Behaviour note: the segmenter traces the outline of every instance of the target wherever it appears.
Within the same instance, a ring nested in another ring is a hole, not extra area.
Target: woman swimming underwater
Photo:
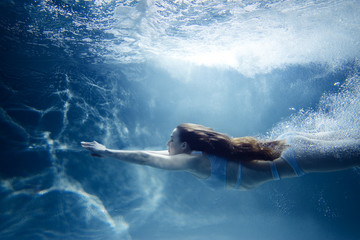
[[[223,188],[246,190],[254,188],[268,181],[301,176],[307,173],[336,171],[360,166],[360,141],[346,139],[334,140],[334,133],[319,133],[315,134],[303,133],[289,133],[282,135],[273,141],[259,141],[252,137],[232,138],[224,134],[216,132],[209,128],[196,124],[186,123],[178,126],[174,129],[167,144],[169,151],[139,151],[117,150],[108,149],[103,145],[96,142],[81,142],[82,146],[96,156],[114,158],[131,163],[151,166],[157,168],[168,170],[186,171],[200,179],[212,189]]]

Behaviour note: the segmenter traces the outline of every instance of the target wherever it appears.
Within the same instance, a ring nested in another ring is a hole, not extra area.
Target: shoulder
[[[211,171],[211,166],[210,161],[207,155],[206,155],[195,153],[196,154],[191,154],[189,157],[189,163],[188,161],[189,167],[189,172],[200,178],[205,178],[209,176]]]
[[[201,178],[208,177],[210,172],[211,172],[211,167],[210,162],[206,156],[199,154],[187,154],[184,153],[180,154],[168,156],[170,159],[166,161],[161,161],[161,163],[156,163],[157,167],[170,170],[179,170],[186,171],[196,176]]]
[[[191,167],[198,164],[199,163],[209,161],[206,156],[199,154],[191,154],[181,153],[183,154],[179,154],[171,156],[169,157],[173,160],[172,161],[182,162],[182,163],[187,165],[190,167]]]

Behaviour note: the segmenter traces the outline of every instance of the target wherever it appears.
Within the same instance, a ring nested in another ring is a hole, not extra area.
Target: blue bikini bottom
[[[302,176],[306,174],[303,170],[299,165],[295,157],[295,153],[294,148],[290,146],[289,148],[288,148],[282,153],[281,158],[285,160],[293,169],[297,175],[298,177]],[[280,180],[280,178],[275,162],[270,162],[271,170],[275,181],[276,180]],[[286,137],[286,140],[289,145],[291,145],[292,141],[292,140],[291,136],[287,136],[289,137]]]

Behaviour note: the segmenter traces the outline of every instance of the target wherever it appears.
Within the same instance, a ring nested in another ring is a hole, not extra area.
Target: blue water
[[[327,1],[199,1],[23,0],[2,0],[0,4],[0,204],[0,239],[107,239],[222,239],[359,239],[360,201],[360,169],[350,169],[339,172],[312,174],[299,178],[267,183],[251,191],[212,191],[187,173],[163,171],[146,167],[130,165],[116,160],[93,158],[79,146],[80,141],[99,141],[110,148],[127,149],[166,149],[165,144],[173,128],[181,122],[199,123],[233,136],[249,135],[264,138],[273,138],[287,131],[341,131],[339,138],[359,138],[360,120],[360,41],[360,2],[347,0]]]

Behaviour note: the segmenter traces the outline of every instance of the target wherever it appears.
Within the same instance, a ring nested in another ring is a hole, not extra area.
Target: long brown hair
[[[179,133],[180,141],[189,143],[190,150],[206,152],[204,153],[225,157],[231,160],[245,161],[258,160],[266,160],[271,161],[277,158],[279,158],[282,152],[287,146],[284,140],[277,141],[261,141],[251,137],[242,137],[232,138],[222,133],[216,132],[212,129],[201,125],[189,123],[185,123],[177,126]]]

